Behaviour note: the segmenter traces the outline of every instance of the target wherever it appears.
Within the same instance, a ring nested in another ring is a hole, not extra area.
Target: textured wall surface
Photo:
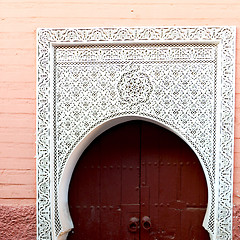
[[[4,206],[0,206],[0,239],[3,240],[11,240],[9,239],[16,240],[31,240],[36,239],[36,224],[35,220],[36,216],[36,209],[35,205],[31,205],[23,207]]]
[[[233,209],[233,239],[240,239],[240,206],[238,205],[236,206],[234,206]]]
[[[233,25],[237,26],[236,86],[235,148],[234,193],[234,239],[239,239],[240,234],[238,218],[240,218],[240,90],[239,66],[240,62],[240,45],[239,41],[240,31],[240,4],[239,0],[107,0],[0,0],[0,124],[0,212],[1,222],[6,221],[0,227],[0,239],[34,239],[35,219],[35,212],[33,207],[36,201],[35,150],[36,87],[36,29],[41,27],[62,27],[127,26],[169,26]],[[21,229],[31,228],[32,234],[28,235],[22,230],[23,236],[15,228],[11,215],[23,219],[21,212],[27,213],[28,221],[21,221]],[[2,238],[4,232],[11,235]],[[9,217],[2,218],[7,212]],[[32,209],[30,212],[25,209]]]

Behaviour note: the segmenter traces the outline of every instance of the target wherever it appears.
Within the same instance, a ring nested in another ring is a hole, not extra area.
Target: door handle
[[[135,217],[131,217],[133,218],[130,218],[128,228],[129,231],[134,233],[135,231],[136,233],[139,228],[139,219]]]
[[[148,230],[150,230],[151,226],[151,221],[150,217],[146,216],[145,215],[142,219],[142,221],[141,221],[143,229]]]

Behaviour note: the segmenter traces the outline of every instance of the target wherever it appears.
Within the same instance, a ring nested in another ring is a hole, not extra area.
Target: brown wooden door
[[[205,240],[209,239],[207,232],[201,226],[206,209],[207,199],[207,188],[202,169],[196,156],[184,141],[169,131],[153,124],[141,121],[131,121],[117,126],[107,131],[93,141],[80,158],[73,174],[69,189],[69,201],[70,211],[74,224],[74,230],[69,234],[68,239],[105,240],[167,240],[171,239],[184,240]]]

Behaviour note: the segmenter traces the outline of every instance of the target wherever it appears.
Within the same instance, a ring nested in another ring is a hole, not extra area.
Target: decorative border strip
[[[232,188],[234,133],[234,98],[235,90],[234,86],[235,78],[235,27],[164,27],[160,28],[143,27],[139,28],[98,28],[76,29],[39,29],[37,42],[38,46],[37,51],[37,71],[38,75],[37,86],[37,221],[38,239],[54,239],[53,228],[54,223],[52,205],[52,192],[51,187],[52,173],[50,161],[50,148],[51,144],[50,133],[51,130],[50,113],[52,97],[50,92],[51,78],[53,63],[51,57],[53,45],[78,44],[88,44],[117,43],[121,44],[127,42],[137,43],[142,42],[146,43],[161,42],[183,43],[200,42],[218,43],[220,52],[219,57],[220,61],[219,71],[221,75],[221,83],[220,90],[221,98],[219,119],[220,125],[220,148],[218,152],[219,162],[219,179],[216,184],[218,203],[217,217],[218,225],[214,239],[232,239]]]

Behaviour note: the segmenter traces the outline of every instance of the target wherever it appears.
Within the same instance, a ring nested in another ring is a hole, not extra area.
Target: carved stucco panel
[[[231,27],[197,27],[187,28],[171,27],[167,28],[111,28],[89,29],[38,29],[38,103],[37,138],[38,180],[38,239],[53,239],[64,231],[59,214],[59,200],[58,196],[59,186],[66,165],[70,155],[79,142],[95,128],[105,122],[118,117],[131,116],[138,116],[153,120],[170,129],[183,138],[194,150],[203,166],[208,183],[210,197],[208,209],[204,225],[211,235],[212,239],[231,239],[232,213],[233,130],[234,108],[234,73],[235,29]]]

